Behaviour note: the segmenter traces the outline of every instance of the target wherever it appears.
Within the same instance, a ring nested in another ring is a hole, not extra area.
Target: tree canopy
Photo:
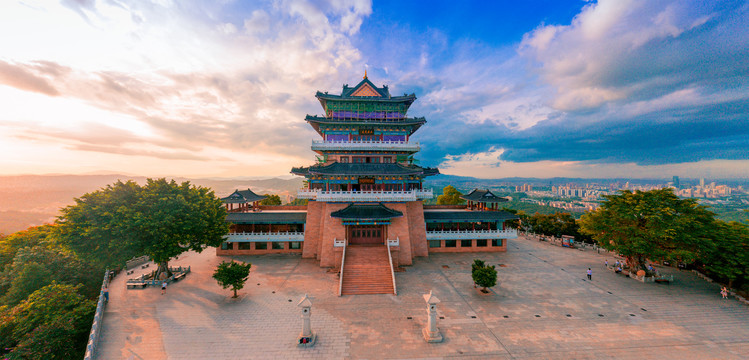
[[[307,199],[303,199],[295,198],[295,199],[288,203],[287,205],[298,206],[308,205],[309,200]]]
[[[717,221],[715,225],[715,245],[711,252],[707,255],[704,261],[705,270],[723,279],[727,280],[729,289],[733,285],[736,280],[742,280],[749,279],[749,226],[736,222],[729,222]]]
[[[223,262],[218,266],[213,275],[213,278],[217,280],[218,284],[225,289],[231,287],[234,292],[233,298],[237,297],[237,291],[242,289],[249,276],[251,265],[250,263],[241,263],[232,261],[230,262]]]
[[[437,205],[454,205],[463,204],[465,201],[459,197],[462,195],[456,188],[450,185],[443,187],[443,194],[437,197]]]
[[[622,191],[617,195],[605,195],[605,200],[597,210],[583,215],[580,223],[582,232],[592,236],[602,247],[618,252],[625,257],[630,268],[644,269],[647,258],[654,261],[670,259],[676,261],[690,263],[710,252],[712,245],[712,237],[714,215],[703,206],[698,205],[694,199],[680,199],[669,189],[645,191]]]
[[[115,183],[104,188],[75,199],[76,204],[64,208],[57,222],[58,237],[78,253],[87,253],[101,268],[119,266],[134,256],[147,255],[164,270],[169,259],[189,250],[201,252],[205,246],[219,246],[229,229],[225,221],[226,210],[220,201],[209,188],[192,186],[189,182],[178,183],[161,179],[148,179],[146,186],[140,186],[132,181]]]
[[[487,288],[495,286],[497,282],[497,272],[494,266],[486,266],[485,262],[479,259],[475,259],[472,265],[472,273],[471,271],[472,278],[475,284],[482,287],[482,292],[487,292]]]
[[[77,292],[82,285],[74,286],[53,283],[34,292],[26,299],[12,308],[0,307],[0,353],[4,353],[7,359],[61,359],[82,358],[96,305],[94,300],[88,300]]]
[[[273,194],[267,194],[265,198],[260,201],[260,205],[266,205],[277,206],[282,204],[282,202],[279,195]]]

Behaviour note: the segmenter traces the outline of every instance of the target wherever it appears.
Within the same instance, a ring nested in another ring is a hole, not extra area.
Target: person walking
[[[591,280],[592,282],[592,272],[591,268],[588,268],[587,272],[587,276],[588,280]]]
[[[606,258],[605,263],[605,267],[608,268],[608,261]]]
[[[722,288],[720,292],[721,294],[723,299],[727,299],[728,293],[728,291],[726,287],[725,286],[723,287]]]
[[[162,284],[161,295],[164,295],[166,290],[167,284],[167,283],[165,280]]]
[[[108,287],[104,287],[103,292],[104,297],[106,302],[110,301],[109,300],[109,292]]]

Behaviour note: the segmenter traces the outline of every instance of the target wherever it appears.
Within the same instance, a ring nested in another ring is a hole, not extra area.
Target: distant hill
[[[116,174],[107,175],[38,175],[0,176],[0,233],[9,234],[33,226],[53,222],[61,208],[74,203],[74,198],[99,189],[118,180],[133,180],[141,184],[145,183],[147,177]],[[468,177],[442,174],[425,179],[425,186],[433,188],[437,196],[445,186],[452,185],[464,193],[476,188],[496,190],[526,183],[546,186],[573,183],[596,183],[629,182],[635,184],[665,183],[667,179],[600,179],[554,178],[548,179],[526,178],[483,179]],[[220,197],[227,196],[236,189],[250,189],[260,194],[278,194],[284,203],[296,195],[296,190],[302,187],[303,178],[285,179],[281,178],[259,179],[238,178],[220,179],[192,179],[177,177],[176,182],[189,181],[194,184],[211,188]],[[531,213],[538,211],[542,213],[554,212],[553,208],[517,202],[506,205]],[[748,186],[746,179],[711,180],[727,184]],[[742,213],[731,214],[740,220]]]
[[[95,191],[119,180],[124,181],[133,180],[141,184],[146,183],[146,177],[137,177],[114,174],[109,175],[40,175],[0,176],[0,233],[8,234],[34,226],[52,222],[59,213],[61,208],[74,203],[74,198],[79,197],[86,193]],[[201,179],[174,178],[177,182],[188,181],[194,184],[213,189],[217,196],[223,197],[228,195],[236,189],[243,189],[250,188],[257,193],[263,194],[268,193],[279,194],[284,202],[291,196],[295,195],[297,189],[302,186],[302,178],[288,179]]]

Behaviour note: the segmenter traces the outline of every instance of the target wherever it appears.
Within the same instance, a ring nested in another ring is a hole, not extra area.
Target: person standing
[[[592,280],[592,272],[591,268],[588,268],[587,273],[588,280]]]
[[[728,291],[726,287],[725,286],[723,287],[722,288],[720,292],[722,296],[723,299],[727,299]]]
[[[167,284],[167,283],[165,280],[162,284],[162,289],[161,294],[164,295],[166,290]]]
[[[605,263],[605,267],[608,268],[608,261],[606,258]]]
[[[106,302],[110,301],[109,300],[109,294],[108,287],[104,287],[103,292],[104,297]]]

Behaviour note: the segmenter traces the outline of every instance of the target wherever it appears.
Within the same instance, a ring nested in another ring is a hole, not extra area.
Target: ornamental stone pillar
[[[311,308],[312,304],[310,300],[306,293],[298,304],[298,306],[302,308],[303,329],[298,338],[297,346],[304,347],[311,347],[315,345],[316,339],[316,335],[311,329],[311,324],[310,320],[311,314]]]
[[[437,326],[437,316],[436,305],[441,301],[434,296],[433,295],[431,290],[430,293],[422,296],[427,304],[427,311],[428,319],[427,326],[422,329],[422,333],[425,339],[428,343],[437,343],[443,341],[443,337],[439,330]]]

